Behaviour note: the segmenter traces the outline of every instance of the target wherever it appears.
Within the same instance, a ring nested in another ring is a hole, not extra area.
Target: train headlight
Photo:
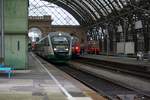
[[[58,48],[54,48],[54,51],[58,50],[56,49]]]
[[[64,50],[68,51],[70,49],[67,48]]]
[[[63,34],[59,33],[59,37],[60,36]]]

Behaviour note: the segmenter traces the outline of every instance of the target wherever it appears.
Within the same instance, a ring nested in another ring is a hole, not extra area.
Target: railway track
[[[106,61],[91,59],[86,58],[86,59],[84,58],[79,59],[81,60],[75,60],[75,62],[77,62],[88,65],[93,65],[91,66],[102,68],[113,71],[125,73],[133,75],[144,78],[149,79],[150,77],[150,70],[145,66],[130,65],[126,64],[119,63]]]
[[[121,84],[121,85],[113,81],[99,77],[94,74],[90,72],[85,71],[87,70],[83,70],[76,68],[72,67],[72,65],[68,65],[68,64],[63,65],[61,64],[62,65],[52,64],[54,65],[58,68],[62,70],[70,75],[76,79],[80,81],[89,87],[103,95],[105,97],[106,97],[111,100],[150,100],[150,95],[146,93],[142,93],[142,91],[137,91],[134,89],[127,86]],[[95,68],[95,65],[94,66]]]
[[[105,97],[110,100],[149,100],[143,95],[138,93],[138,92],[131,90],[127,88],[111,82],[101,78],[85,72],[72,67],[70,65],[66,64],[67,65],[55,65],[56,67],[70,75],[76,79],[80,81],[89,87],[93,89],[104,96]],[[135,99],[136,98],[138,99]]]

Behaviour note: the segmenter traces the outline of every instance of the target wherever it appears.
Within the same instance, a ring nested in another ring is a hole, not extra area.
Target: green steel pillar
[[[4,63],[4,26],[3,28],[4,24],[3,20],[4,18],[4,10],[3,12],[4,8],[4,5],[3,7],[4,2],[3,4],[4,0],[0,0],[0,63]]]
[[[19,69],[25,69],[27,66],[27,41],[28,23],[28,0],[4,0],[4,24],[5,42],[5,63],[8,65],[14,66],[14,68]]]

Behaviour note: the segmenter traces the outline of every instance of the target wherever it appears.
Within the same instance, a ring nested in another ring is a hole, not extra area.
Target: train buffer
[[[6,66],[2,64],[0,64],[0,72],[7,73],[8,73],[8,78],[12,77],[11,76],[12,71],[13,73],[13,68]]]

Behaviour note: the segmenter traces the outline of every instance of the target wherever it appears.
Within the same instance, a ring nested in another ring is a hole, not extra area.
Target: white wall
[[[117,45],[117,53],[121,53],[130,54],[134,54],[135,52],[135,46],[134,42],[124,42],[126,43],[122,42],[118,42]]]

